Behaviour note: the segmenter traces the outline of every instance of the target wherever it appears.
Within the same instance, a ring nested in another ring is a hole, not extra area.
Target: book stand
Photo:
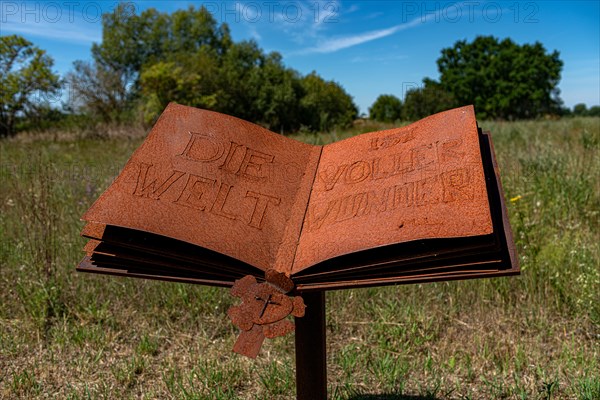
[[[296,386],[298,400],[314,400],[327,398],[326,341],[325,291],[315,291],[302,294],[305,303],[308,311],[304,317],[295,319]]]
[[[264,340],[295,332],[297,400],[324,400],[327,395],[325,312],[325,290],[503,276],[520,274],[490,134],[479,130],[472,105],[439,113],[404,127],[364,134],[320,147],[299,142],[233,117],[171,103],[115,180],[83,216],[86,255],[77,267],[78,271],[226,287],[242,301],[226,312],[241,332],[232,350],[252,358],[256,357]],[[297,317],[294,325],[288,315]]]

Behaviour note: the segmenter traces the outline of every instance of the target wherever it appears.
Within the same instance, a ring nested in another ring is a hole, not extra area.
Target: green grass
[[[509,122],[482,122],[481,127],[492,132],[522,269],[520,277],[328,292],[327,313],[329,394],[332,399],[587,399],[600,399],[600,251],[598,247],[600,202],[600,118],[578,118],[555,121]],[[226,309],[235,302],[225,289],[81,274],[73,271],[85,242],[79,235],[82,214],[113,179],[142,139],[90,139],[56,135],[50,139],[21,138],[0,142],[0,212],[0,398],[131,399],[290,399],[295,397],[293,336],[267,340],[256,362],[231,353],[237,332],[226,316]],[[365,124],[344,132],[296,135],[297,139],[320,144],[388,126]]]

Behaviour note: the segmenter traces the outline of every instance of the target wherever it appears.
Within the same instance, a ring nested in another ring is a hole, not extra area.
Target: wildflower
[[[510,202],[514,203],[515,202],[521,199],[523,197],[520,195],[513,197],[510,199]]]

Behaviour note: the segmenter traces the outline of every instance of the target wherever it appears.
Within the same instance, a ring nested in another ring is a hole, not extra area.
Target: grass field
[[[514,122],[484,122],[479,125],[493,134],[522,269],[519,277],[329,292],[327,296],[328,372],[330,399],[600,399],[600,252],[599,248],[600,188],[600,118],[576,118],[556,121]],[[225,311],[235,301],[225,289],[81,274],[74,272],[85,241],[78,236],[83,223],[78,219],[110,182],[142,139],[84,138],[66,134],[32,140],[26,137],[0,142],[1,179],[0,208],[0,399],[291,399],[295,397],[293,336],[266,341],[256,362],[230,352],[237,334]],[[343,134],[299,135],[295,138],[313,143],[326,143],[353,134],[383,127],[366,124]]]

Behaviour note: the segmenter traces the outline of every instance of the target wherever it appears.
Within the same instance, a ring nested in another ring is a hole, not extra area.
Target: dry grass
[[[600,399],[600,252],[598,248],[600,118],[579,118],[556,121],[481,124],[493,133],[517,244],[523,271],[521,277],[328,292],[327,307],[329,394],[332,399],[549,399]],[[77,236],[82,224],[78,218],[109,183],[141,140],[70,138],[66,135],[56,142],[50,137],[0,142],[0,211],[0,398],[131,399],[291,399],[295,392],[292,336],[267,341],[256,362],[230,353],[237,332],[224,313],[234,301],[223,289],[79,274],[73,272],[85,241]],[[318,135],[297,135],[298,139],[320,144],[385,126],[360,125],[350,131]]]

